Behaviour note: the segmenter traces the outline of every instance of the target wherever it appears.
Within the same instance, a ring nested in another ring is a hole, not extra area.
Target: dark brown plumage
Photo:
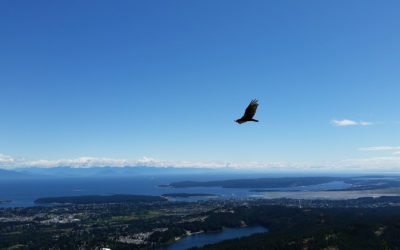
[[[252,100],[246,109],[244,114],[241,118],[234,121],[240,124],[241,124],[245,122],[250,121],[258,122],[258,120],[253,119],[254,116],[256,112],[258,105],[257,101],[259,100],[256,99]]]

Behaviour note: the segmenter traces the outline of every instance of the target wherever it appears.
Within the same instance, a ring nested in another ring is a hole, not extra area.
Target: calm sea
[[[244,198],[254,196],[255,192],[250,192],[251,189],[242,189],[211,187],[207,188],[203,187],[183,188],[178,189],[166,187],[157,187],[161,184],[167,184],[174,181],[195,180],[227,179],[227,176],[213,176],[213,179],[208,176],[184,176],[156,177],[144,176],[142,177],[94,178],[66,178],[44,179],[31,179],[23,180],[19,179],[9,180],[0,180],[0,200],[11,200],[14,202],[7,204],[0,204],[0,207],[19,207],[34,206],[34,200],[43,197],[66,196],[95,195],[128,194],[161,195],[167,193],[179,192],[190,193],[201,193],[214,194],[218,195],[220,199],[237,198]],[[338,189],[348,187],[342,182],[332,182],[324,184],[305,187],[300,187],[296,190],[309,190],[333,188]],[[200,198],[186,198],[181,200],[188,200],[190,201],[202,199]],[[293,190],[293,188],[288,188],[288,190]]]

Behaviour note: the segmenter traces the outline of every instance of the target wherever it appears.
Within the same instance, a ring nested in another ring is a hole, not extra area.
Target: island
[[[163,197],[159,196],[139,195],[124,195],[118,194],[116,195],[112,195],[106,196],[96,195],[78,196],[56,197],[47,197],[41,198],[34,200],[35,204],[96,204],[117,203],[125,203],[148,202],[156,202],[167,201],[167,199]]]
[[[323,190],[330,191],[352,191],[377,190],[391,188],[400,188],[400,176],[392,176],[391,178],[375,177],[377,178],[369,177],[355,176],[353,177],[288,177],[244,179],[221,180],[209,181],[187,181],[173,182],[169,184],[159,185],[159,187],[179,188],[198,187],[211,187],[234,188],[247,188],[252,189],[252,192],[262,192],[267,191],[271,192],[274,190],[265,190],[268,189],[275,189],[275,191],[283,191],[288,188],[297,188],[330,183],[335,182],[341,182],[347,186],[343,188],[337,188],[333,187]]]
[[[276,189],[252,189],[248,191],[251,192],[256,192],[260,193],[269,192],[300,192],[303,190],[292,190]],[[333,191],[331,190],[323,190],[326,191]],[[335,191],[337,190],[332,190]]]
[[[171,198],[187,198],[196,197],[213,198],[218,198],[219,196],[215,194],[196,193],[166,193],[168,194],[163,194],[162,197]]]
[[[161,185],[157,185],[157,187],[162,187],[160,188],[165,187],[172,187],[168,184],[159,184]]]
[[[334,181],[338,181],[343,180],[343,178],[337,177],[285,177],[283,178],[267,178],[245,179],[222,180],[212,181],[189,181],[173,182],[168,185],[163,185],[163,187],[183,188],[192,187],[212,187],[235,188],[280,188],[297,187],[315,185],[322,184]]]
[[[12,200],[0,200],[0,204],[5,204],[12,203]]]

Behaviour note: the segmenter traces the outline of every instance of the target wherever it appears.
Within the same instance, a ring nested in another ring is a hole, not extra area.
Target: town
[[[23,249],[34,248],[63,249],[67,248],[84,249],[95,249],[103,247],[114,249],[132,249],[155,248],[161,246],[166,246],[188,235],[205,232],[221,231],[225,229],[255,225],[261,225],[267,227],[270,231],[264,235],[273,235],[275,231],[286,230],[288,239],[291,237],[292,227],[308,218],[308,223],[317,218],[321,221],[321,213],[328,218],[322,220],[328,221],[337,216],[335,224],[343,220],[343,214],[336,212],[345,210],[347,214],[361,211],[370,211],[364,215],[379,218],[373,214],[399,214],[400,208],[400,197],[381,197],[379,198],[362,198],[350,200],[312,200],[280,199],[259,199],[253,198],[243,199],[215,200],[192,202],[175,202],[167,201],[120,203],[37,206],[22,208],[6,208],[0,209],[0,246],[7,248]],[[325,227],[330,229],[330,224],[326,223]],[[289,214],[293,217],[287,222]]]

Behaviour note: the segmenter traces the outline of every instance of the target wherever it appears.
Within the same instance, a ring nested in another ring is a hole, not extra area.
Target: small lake
[[[179,240],[171,245],[167,247],[159,248],[156,250],[182,250],[194,247],[201,247],[208,244],[213,244],[225,240],[238,238],[252,235],[252,234],[268,232],[267,228],[260,226],[255,226],[251,227],[235,228],[219,232],[203,233],[191,235]]]

